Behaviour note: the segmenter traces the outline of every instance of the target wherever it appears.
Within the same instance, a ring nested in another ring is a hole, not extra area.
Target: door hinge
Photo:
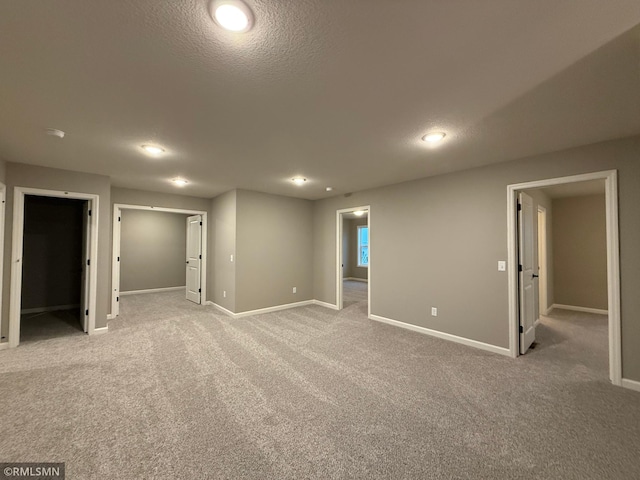
[[[199,259],[202,259],[202,255],[199,255]]]
[[[116,297],[116,301],[119,302],[119,297],[120,296]]]
[[[92,214],[91,210],[88,210],[88,216],[91,216]]]
[[[90,266],[90,259],[87,259],[87,265]]]
[[[521,203],[517,203],[517,211],[521,211],[522,209],[522,205]]]
[[[118,263],[120,261],[120,257],[118,255],[117,259]]]
[[[518,272],[522,272],[523,271],[523,267],[522,265],[518,265]]]
[[[519,325],[519,332],[522,333],[524,332],[523,326],[521,325]]]
[[[85,310],[85,315],[88,316],[89,314],[89,310],[87,310],[89,309]]]
[[[121,221],[121,217],[118,217],[118,221],[120,222]]]
[[[198,292],[199,290],[199,293],[201,293],[201,289],[199,288]]]
[[[201,227],[203,223],[202,222],[198,223],[200,224]]]

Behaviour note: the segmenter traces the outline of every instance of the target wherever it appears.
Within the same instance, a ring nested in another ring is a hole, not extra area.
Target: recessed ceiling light
[[[212,16],[216,23],[225,29],[233,32],[242,33],[246,32],[251,29],[253,22],[253,14],[249,7],[243,2],[239,0],[214,0],[211,5]]]
[[[46,128],[45,131],[46,134],[52,136],[59,137],[57,138],[62,138],[65,136],[65,132],[57,129],[51,128]]]
[[[154,145],[144,144],[146,145],[141,145],[142,149],[149,154],[153,156],[158,156],[164,153],[164,149],[161,147]]]
[[[188,181],[184,179],[180,178],[175,178],[171,181],[177,186],[181,186],[180,187],[184,186],[188,184]]]
[[[307,180],[306,178],[302,177],[294,177],[293,179],[292,177],[292,182],[299,186],[303,185]]]
[[[329,186],[324,189],[328,192],[330,192],[334,189],[333,188]]]
[[[358,210],[353,212],[355,216],[361,216],[365,214],[367,212],[364,210]]]
[[[441,132],[430,132],[422,137],[422,140],[426,142],[431,144],[439,142],[445,138],[446,134],[447,133]]]

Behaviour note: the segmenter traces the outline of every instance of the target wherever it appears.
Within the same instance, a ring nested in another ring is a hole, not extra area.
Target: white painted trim
[[[368,279],[365,279],[353,277],[344,277],[343,280],[354,281],[362,282],[367,283],[368,283]]]
[[[120,223],[118,219],[121,215],[123,210],[142,210],[191,215],[202,215],[202,240],[201,251],[202,255],[201,270],[201,293],[200,304],[204,305],[208,304],[206,297],[207,285],[207,268],[208,220],[207,211],[138,205],[114,203],[113,208],[113,222],[112,261],[111,309],[110,315],[114,318],[119,314],[119,306],[118,297],[127,293],[125,292],[120,292],[120,265],[117,259],[120,255],[121,232]]]
[[[557,308],[558,309],[590,313],[605,315],[608,315],[608,310],[585,307],[576,306],[560,304],[555,304],[555,303],[551,305],[550,310]]]
[[[534,327],[537,327],[540,323],[541,321],[539,317],[538,319],[536,319],[534,323]]]
[[[509,331],[510,356],[515,357],[519,355],[518,347],[519,341],[517,303],[518,288],[517,283],[517,256],[518,252],[516,242],[516,194],[521,190],[545,187],[556,185],[601,179],[605,180],[606,212],[607,258],[608,295],[609,315],[609,361],[610,379],[613,384],[620,386],[622,379],[620,296],[620,269],[619,244],[617,170],[609,170],[599,172],[507,185],[507,226],[508,272]]]
[[[108,314],[107,316],[107,320],[113,320],[117,317],[116,316],[112,314]]]
[[[10,349],[9,348],[9,343],[7,342],[2,342],[4,343],[0,343],[0,350]]]
[[[314,300],[316,299],[312,300],[313,304],[319,306],[326,308],[328,308],[334,310],[338,310],[338,309],[337,305],[332,304],[318,300]]]
[[[311,305],[315,304],[316,300],[307,300],[293,303],[285,304],[269,307],[254,310],[246,311],[235,313],[219,305],[212,302],[206,302],[209,304],[222,311],[229,316],[233,318],[240,318],[249,316],[258,315],[299,307]]]
[[[15,186],[14,192],[12,243],[12,255],[9,316],[9,344],[11,348],[18,346],[20,334],[20,316],[22,289],[22,263],[24,228],[24,209],[25,195],[30,195],[87,200],[92,213],[90,223],[90,258],[93,259],[93,264],[89,266],[89,316],[87,326],[87,333],[92,334],[95,327],[97,288],[97,283],[99,207],[99,196],[94,194],[80,193],[64,191],[49,190]]]
[[[544,315],[548,312],[548,255],[547,249],[548,245],[547,226],[547,209],[543,206],[538,204],[536,217],[537,229],[538,234],[536,239],[537,245],[537,249],[539,282],[537,282],[538,294],[538,313]]]
[[[640,382],[628,379],[622,378],[621,381],[621,386],[628,389],[640,392]]]
[[[175,287],[171,287],[159,288],[139,290],[129,291],[121,291],[119,296],[135,295],[139,294],[154,293],[159,293],[173,291],[185,290],[186,286],[179,286]]]
[[[223,313],[232,318],[235,318],[235,314],[229,310],[211,301],[207,301],[206,305],[210,305],[219,310]]]
[[[93,335],[103,334],[108,333],[108,327],[109,326],[105,327],[94,328],[92,334]]]
[[[4,293],[3,289],[4,265],[4,259],[5,255],[4,251],[5,241],[5,231],[6,209],[6,185],[0,181],[0,256],[0,318],[3,307],[3,301]],[[1,346],[5,344],[0,344],[0,349],[3,348],[8,348],[8,342],[6,347]]]
[[[413,331],[445,340],[450,341],[494,353],[506,356],[510,356],[510,352],[509,349],[501,347],[454,335],[399,321],[376,315],[369,315],[369,319]]]
[[[45,307],[39,307],[26,309],[22,309],[20,313],[23,314],[40,313],[56,311],[73,309],[75,308],[80,309],[80,304],[76,304],[72,305],[60,305]]]
[[[336,299],[336,305],[338,310],[342,310],[343,306],[343,298],[342,285],[343,281],[342,260],[342,230],[343,222],[342,214],[353,212],[359,210],[367,210],[367,225],[369,228],[369,266],[367,269],[368,299],[367,303],[368,307],[368,315],[371,315],[371,294],[372,262],[372,238],[371,231],[372,233],[371,206],[369,205],[359,206],[336,210]]]

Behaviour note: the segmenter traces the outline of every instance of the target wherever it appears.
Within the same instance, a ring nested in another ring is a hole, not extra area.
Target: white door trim
[[[4,259],[5,227],[6,203],[6,186],[4,183],[0,182],[0,255],[0,316],[1,316],[3,305],[3,295]],[[4,345],[9,345],[4,343],[0,343],[0,348]]]
[[[202,252],[201,275],[201,295],[200,304],[205,305],[206,301],[207,240],[208,231],[207,224],[207,211],[161,207],[114,203],[113,218],[112,263],[111,308],[111,312],[107,318],[114,319],[119,313],[119,304],[118,299],[120,295],[120,265],[118,259],[120,255],[120,246],[121,238],[120,219],[122,210],[143,210],[182,214],[197,215],[202,215]]]
[[[518,305],[517,260],[518,250],[516,240],[516,198],[518,191],[555,185],[602,179],[605,180],[607,252],[608,299],[609,311],[608,331],[609,345],[609,359],[610,379],[613,384],[620,386],[622,382],[620,295],[620,269],[619,246],[617,170],[611,170],[585,174],[507,185],[507,240],[509,265],[508,272],[509,326],[509,348],[511,357],[517,357],[519,336],[518,327]]]
[[[12,240],[12,256],[10,298],[9,329],[9,348],[18,347],[20,335],[20,313],[22,289],[22,262],[24,231],[24,209],[25,195],[29,195],[87,200],[91,211],[90,230],[90,258],[94,261],[89,267],[89,297],[88,334],[93,334],[95,329],[97,287],[98,239],[99,195],[90,194],[22,187],[14,187],[13,223]]]
[[[369,230],[369,267],[367,268],[368,310],[368,317],[371,317],[371,278],[372,258],[371,253],[372,249],[371,244],[371,208],[369,204],[363,206],[341,209],[336,210],[336,309],[340,311],[343,307],[343,296],[342,287],[343,283],[342,270],[342,238],[343,214],[363,210],[367,211],[367,218]]]
[[[538,286],[539,296],[539,310],[538,321],[540,315],[547,315],[549,310],[548,299],[548,281],[547,276],[548,268],[547,261],[548,263],[547,246],[548,241],[547,232],[547,209],[539,204],[538,206],[536,219],[538,227],[538,233],[537,237],[538,243],[538,256],[539,278]],[[542,218],[542,224],[540,221]]]

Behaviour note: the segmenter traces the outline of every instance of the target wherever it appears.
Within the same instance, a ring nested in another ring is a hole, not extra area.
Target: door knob
[[[532,274],[532,278],[539,278],[539,275],[535,274]]]

